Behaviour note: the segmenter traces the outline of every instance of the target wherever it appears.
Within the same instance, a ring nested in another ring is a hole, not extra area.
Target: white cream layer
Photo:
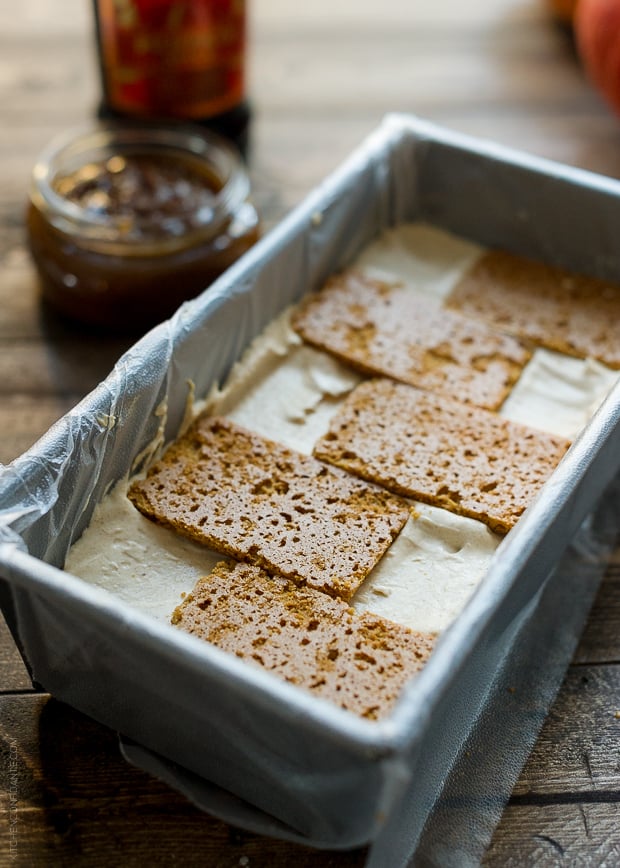
[[[537,349],[524,370],[519,380],[500,409],[500,415],[522,424],[541,429],[573,440],[587,423],[617,381],[620,374],[591,359],[578,359],[543,349]]]
[[[443,631],[460,612],[487,570],[500,539],[483,524],[425,504],[416,503],[414,516],[407,523],[397,538],[357,592],[352,603],[354,608],[360,611],[369,611],[421,631]]]
[[[117,484],[95,509],[91,522],[82,536],[70,549],[65,565],[66,570],[90,583],[107,590],[131,606],[160,620],[169,621],[173,610],[201,576],[209,573],[222,556],[199,544],[183,537],[144,518],[133,506],[126,495],[127,486],[124,481]]]
[[[482,578],[501,539],[482,524],[426,505],[414,504],[414,516],[356,594],[352,604],[359,610],[369,610],[418,630],[441,631],[453,621]],[[224,389],[215,388],[199,409],[228,416],[248,428],[309,455],[346,395],[362,378],[324,353],[303,345],[289,325],[289,312],[285,312],[255,341],[235,367]],[[183,594],[190,591],[198,577],[208,572],[221,556],[152,523],[136,511],[125,496],[125,486],[121,484],[97,507],[89,528],[70,551],[64,568],[87,581],[105,588],[130,605],[166,622]],[[589,418],[618,376],[596,362],[572,359],[542,350],[536,352],[500,413],[510,419],[572,438]],[[440,302],[483,249],[431,227],[413,224],[389,231],[365,251],[354,265],[373,274],[404,281],[413,290]]]
[[[305,454],[311,454],[314,444],[328,429],[330,420],[341,404],[344,397],[361,381],[362,377],[325,353],[302,344],[289,325],[288,310],[274,323],[274,331],[266,345],[259,341],[233,370],[223,390],[214,390],[204,405],[208,413],[228,416],[240,425]],[[279,340],[273,340],[276,332]]]
[[[465,272],[484,251],[483,247],[423,223],[412,223],[388,230],[366,248],[356,260],[353,266],[379,278],[399,280],[414,291],[440,304]]]

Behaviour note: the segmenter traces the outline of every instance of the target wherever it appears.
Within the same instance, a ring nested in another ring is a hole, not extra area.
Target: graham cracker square
[[[320,292],[310,295],[293,314],[293,326],[306,341],[330,353],[366,374],[379,374],[422,388],[445,394],[455,399],[490,409],[497,409],[509,393],[531,355],[518,341],[424,299],[404,285],[382,281],[351,270],[331,278]]]
[[[259,565],[269,571],[348,600],[406,522],[409,512],[406,502],[380,488],[363,482],[338,469],[247,430],[223,417],[199,417],[187,434],[172,444],[143,480],[132,483],[128,497],[144,515],[229,556]]]
[[[314,455],[396,493],[485,522],[496,533],[505,533],[511,529],[550,475],[570,445],[565,439],[512,422],[493,413],[386,379],[374,379],[361,384],[348,397],[334,418],[327,434],[316,443]]]
[[[430,633],[419,633],[370,613],[358,615],[345,602],[278,576],[272,576],[256,566],[228,561],[219,563],[209,575],[200,579],[193,590],[175,610],[171,619],[174,625],[319,696],[368,719],[376,719],[389,712],[406,681],[420,670],[430,655],[436,636]]]
[[[467,315],[480,318],[504,330],[541,346],[580,358],[594,358],[614,369],[620,369],[620,285],[613,282],[572,273],[566,270],[500,251],[491,251],[479,258],[453,289],[446,301],[447,306]]]

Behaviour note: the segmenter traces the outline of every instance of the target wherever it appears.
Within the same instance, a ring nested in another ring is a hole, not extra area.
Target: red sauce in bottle
[[[142,330],[172,314],[181,303],[201,292],[257,240],[259,233],[257,214],[248,198],[249,183],[240,158],[234,149],[211,134],[181,128],[106,127],[50,147],[35,167],[27,219],[29,245],[40,276],[43,297],[58,310],[72,319],[118,331]]]
[[[233,137],[240,146],[250,117],[245,94],[246,21],[244,0],[105,0],[93,0],[96,26],[97,44],[103,96],[101,110],[103,115],[132,118],[175,119],[203,122],[220,132]]]

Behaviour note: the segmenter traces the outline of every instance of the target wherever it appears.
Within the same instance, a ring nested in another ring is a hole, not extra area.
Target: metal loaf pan
[[[489,571],[463,613],[441,639],[428,665],[406,690],[391,717],[377,723],[358,719],[167,625],[160,624],[61,570],[66,552],[87,525],[95,505],[115,481],[127,475],[153,446],[175,437],[193,393],[199,398],[224,377],[245,347],[279,311],[347,263],[384,228],[406,220],[421,219],[471,239],[583,271],[620,279],[616,232],[620,221],[620,184],[446,131],[411,116],[392,115],[297,209],[204,294],[140,340],[118,363],[105,381],[53,427],[31,450],[0,471],[0,568],[3,611],[36,684],[121,733],[125,756],[169,781],[208,810],[240,826],[322,847],[347,848],[369,843],[368,866],[405,865],[412,855],[435,864],[474,864],[487,841],[563,676],[602,574],[601,564],[618,528],[617,476],[620,466],[620,388],[613,391],[523,518],[501,545]]]

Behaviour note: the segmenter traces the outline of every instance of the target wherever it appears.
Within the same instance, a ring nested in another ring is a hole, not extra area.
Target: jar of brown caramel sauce
[[[171,315],[181,303],[201,293],[259,238],[259,219],[249,199],[249,180],[237,149],[210,133],[188,127],[103,126],[53,144],[43,153],[34,168],[27,219],[29,246],[39,273],[43,298],[61,313],[77,321],[121,332],[143,330]]]

